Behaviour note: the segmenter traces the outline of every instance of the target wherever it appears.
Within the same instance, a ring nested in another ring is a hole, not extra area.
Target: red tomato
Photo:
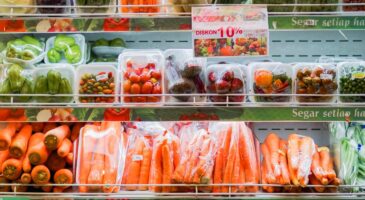
[[[150,80],[151,76],[147,73],[142,73],[140,77],[140,81],[143,83],[144,83]]]
[[[139,84],[135,83],[131,85],[131,91],[130,89],[131,94],[140,94],[141,90],[141,88]]]
[[[129,80],[133,83],[139,83],[140,81],[140,76],[134,73],[129,76]]]
[[[143,94],[151,94],[153,89],[153,84],[150,82],[145,82],[142,87],[141,92]]]
[[[151,74],[152,77],[158,80],[161,79],[161,73],[158,71],[152,71]]]

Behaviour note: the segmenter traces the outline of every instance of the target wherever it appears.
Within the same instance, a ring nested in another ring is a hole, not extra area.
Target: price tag
[[[132,155],[132,161],[139,161],[143,160],[143,155],[134,154],[136,155]]]
[[[96,76],[96,81],[99,81],[108,79],[108,75],[106,72],[105,74],[101,74]]]
[[[239,6],[223,6],[193,7],[192,10],[192,38],[194,42],[194,53],[196,57],[211,57],[244,56],[268,56],[268,42],[269,36],[267,7],[259,5],[241,5]]]

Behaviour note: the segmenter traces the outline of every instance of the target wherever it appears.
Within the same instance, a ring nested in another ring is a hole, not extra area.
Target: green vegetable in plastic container
[[[48,82],[47,77],[42,75],[37,78],[35,83],[34,92],[36,94],[48,94]],[[49,102],[49,98],[45,96],[39,96],[35,99],[39,102]]]
[[[54,41],[54,48],[58,51],[62,52],[67,51],[67,49],[74,45],[76,43],[74,38],[72,37],[60,34],[61,35],[57,35]]]
[[[54,63],[58,63],[62,58],[61,54],[54,48],[50,49],[47,53],[47,55],[49,62]]]
[[[124,41],[120,38],[116,38],[110,41],[110,46],[115,47],[125,47],[126,46]]]
[[[48,71],[47,76],[48,90],[50,94],[56,94],[58,93],[61,80],[61,73],[57,71],[53,70],[49,70],[51,71]]]
[[[22,39],[26,44],[32,45],[39,48],[42,48],[42,45],[40,41],[34,37],[26,35],[27,36],[23,36]]]
[[[94,46],[109,46],[109,44],[108,40],[104,39],[98,39],[100,40],[96,40],[94,44]]]
[[[65,57],[67,61],[67,62],[72,64],[80,62],[80,61],[82,57],[82,53],[80,47],[78,45],[74,45],[67,49],[67,51],[65,53]]]
[[[10,81],[10,88],[12,92],[19,92],[24,83],[25,79],[21,74],[23,70],[24,69],[20,66],[16,64],[12,64],[9,69],[7,73],[8,73],[8,77]]]

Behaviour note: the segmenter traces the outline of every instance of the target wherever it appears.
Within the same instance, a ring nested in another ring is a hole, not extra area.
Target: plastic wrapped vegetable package
[[[365,96],[346,96],[346,94],[354,94],[365,95],[365,62],[344,62],[338,64],[339,76],[339,94],[343,95],[344,96],[340,96],[339,100],[342,102],[364,102],[365,100]]]
[[[162,97],[164,85],[163,72],[164,61],[162,53],[158,50],[125,50],[119,57],[119,66],[122,72],[122,80],[123,86],[121,92],[124,95],[137,95],[141,94],[144,96],[124,96],[121,100],[125,103],[150,103],[150,104],[163,102],[164,97]]]
[[[253,78],[250,85],[251,89],[250,89],[253,94],[292,94],[292,66],[287,64],[277,63],[251,63],[249,66],[251,72],[250,73]],[[255,102],[291,102],[291,96],[255,96],[251,97],[251,101]]]
[[[26,67],[33,67],[32,65],[42,61],[45,55],[45,44],[39,40],[39,39],[32,36],[25,35],[23,37],[15,39],[8,41],[6,47],[2,53],[3,56],[5,61],[11,63],[17,63],[22,65]]]
[[[78,13],[115,13],[116,9],[115,9],[117,4],[116,1],[117,0],[74,0],[74,5],[77,6],[76,11]],[[83,7],[81,6],[94,6],[89,8]]]
[[[4,6],[5,7],[0,7],[0,14],[5,14],[5,13],[9,15],[10,13],[19,14],[27,14],[36,12],[36,8],[27,6],[34,6],[35,4],[34,0],[15,0],[17,1],[11,0],[0,0],[0,5]],[[19,7],[10,7],[12,6],[21,6]],[[22,7],[23,6],[25,7]]]
[[[0,94],[33,94],[33,84],[31,80],[31,71],[29,70],[24,70],[23,67],[17,64],[10,64],[10,65],[6,67],[6,75],[0,85]],[[13,97],[13,102],[28,102],[31,100],[31,96],[16,96],[18,97]],[[11,101],[11,97],[4,96],[0,98],[0,102],[5,102],[9,103]]]
[[[214,64],[208,66],[205,73],[205,81],[206,89],[208,94],[217,94],[219,95],[209,96],[209,100],[212,102],[220,102],[224,103],[226,102],[241,103],[245,101],[245,96],[242,94],[245,94],[247,90],[246,89],[247,85],[246,84],[246,74],[244,66],[237,64]],[[230,94],[235,94],[235,96],[230,96]],[[243,95],[236,95],[241,94]]]
[[[158,5],[160,5],[164,2],[161,0],[151,0],[143,1],[125,0],[119,0],[119,3],[122,7],[118,10],[122,13],[157,13],[162,11],[164,9],[157,6]],[[150,6],[153,5],[157,5],[155,6],[157,7]],[[132,7],[127,7],[129,6],[134,6]],[[148,6],[143,6],[146,5]]]
[[[119,191],[119,186],[110,186],[107,184],[121,184],[125,161],[125,156],[126,150],[123,133],[123,129],[120,122],[102,122],[100,126],[94,125],[85,125],[81,130],[79,138],[78,153],[78,160],[76,172],[76,183],[81,184],[100,184],[95,186],[79,186],[79,192],[101,192],[110,193]]]
[[[165,90],[170,94],[194,94],[205,93],[204,79],[203,70],[206,64],[206,58],[193,58],[193,51],[188,49],[169,49],[164,52],[165,58],[165,68],[166,86]],[[192,96],[179,96],[167,97],[165,101],[169,101],[173,102],[175,101],[182,102],[205,102],[206,97]]]

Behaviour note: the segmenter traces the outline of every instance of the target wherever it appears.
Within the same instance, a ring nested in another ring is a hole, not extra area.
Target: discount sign
[[[243,5],[241,6],[224,6],[194,7],[192,10],[192,36],[194,43],[194,52],[196,57],[242,56],[268,56],[268,40],[269,36],[268,25],[268,17],[267,8],[263,6],[249,5]]]

